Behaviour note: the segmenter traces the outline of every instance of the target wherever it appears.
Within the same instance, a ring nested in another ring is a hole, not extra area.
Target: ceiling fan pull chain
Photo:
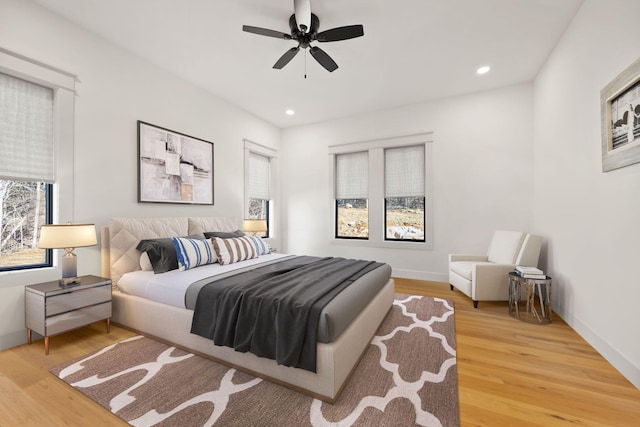
[[[307,68],[307,49],[305,49],[305,53],[304,66],[304,77],[306,80],[307,76],[307,72],[306,74]]]

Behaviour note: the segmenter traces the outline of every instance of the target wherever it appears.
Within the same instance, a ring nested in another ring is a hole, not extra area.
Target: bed
[[[332,338],[327,342],[318,341],[316,351],[317,362],[315,372],[277,364],[275,360],[257,356],[248,352],[238,352],[231,348],[214,345],[212,341],[191,333],[193,311],[170,301],[172,296],[148,299],[149,285],[136,292],[125,293],[126,283],[131,276],[149,274],[141,271],[140,262],[141,252],[136,248],[141,240],[180,236],[197,236],[209,231],[232,232],[237,230],[237,220],[232,217],[171,217],[167,218],[110,218],[108,227],[103,228],[101,237],[103,276],[111,278],[113,283],[113,322],[147,335],[221,362],[227,365],[330,403],[335,402],[379,325],[392,305],[394,296],[394,283],[390,277],[391,269],[386,264],[365,274],[350,287],[363,286],[369,281],[380,282],[379,288],[364,307],[337,337]],[[269,262],[276,262],[278,257],[287,257],[283,254],[261,255],[258,259],[241,262],[243,269]],[[147,280],[154,283],[160,278],[170,282],[167,278],[190,271],[178,272],[174,271],[153,276]],[[336,313],[347,311],[337,296],[331,303]]]

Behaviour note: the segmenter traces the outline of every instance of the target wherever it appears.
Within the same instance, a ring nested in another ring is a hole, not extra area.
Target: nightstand
[[[110,279],[90,275],[78,277],[80,283],[72,286],[61,287],[58,280],[25,286],[25,309],[28,344],[32,342],[32,330],[43,336],[45,341],[45,354],[49,355],[49,337],[105,319],[107,324],[107,333],[110,333],[110,321],[112,310],[112,283]]]

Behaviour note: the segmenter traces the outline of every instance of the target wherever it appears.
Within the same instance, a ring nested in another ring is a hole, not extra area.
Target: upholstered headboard
[[[136,248],[141,239],[198,235],[204,237],[204,232],[211,231],[221,231],[230,232],[238,229],[238,223],[236,217],[174,217],[162,218],[132,217],[118,217],[109,219],[109,225],[103,229],[101,234],[102,250],[102,276],[111,278],[115,288],[121,276],[127,272],[140,270],[140,253]]]

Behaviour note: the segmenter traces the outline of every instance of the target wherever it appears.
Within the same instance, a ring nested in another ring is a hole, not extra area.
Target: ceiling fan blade
[[[327,70],[331,72],[335,71],[338,67],[338,66],[329,55],[320,48],[315,46],[310,48],[310,52],[314,59]]]
[[[331,29],[318,33],[316,36],[317,41],[322,42],[329,42],[345,40],[363,36],[364,34],[363,25],[351,25]]]
[[[298,47],[292,48],[285,52],[278,60],[274,65],[273,68],[276,69],[281,69],[291,61],[296,55],[300,49],[299,45]]]
[[[310,31],[311,25],[311,11],[310,0],[294,0],[294,13],[298,28],[302,33],[306,33]]]
[[[277,31],[253,26],[243,25],[243,31],[255,34],[282,39],[291,40],[291,35]]]

